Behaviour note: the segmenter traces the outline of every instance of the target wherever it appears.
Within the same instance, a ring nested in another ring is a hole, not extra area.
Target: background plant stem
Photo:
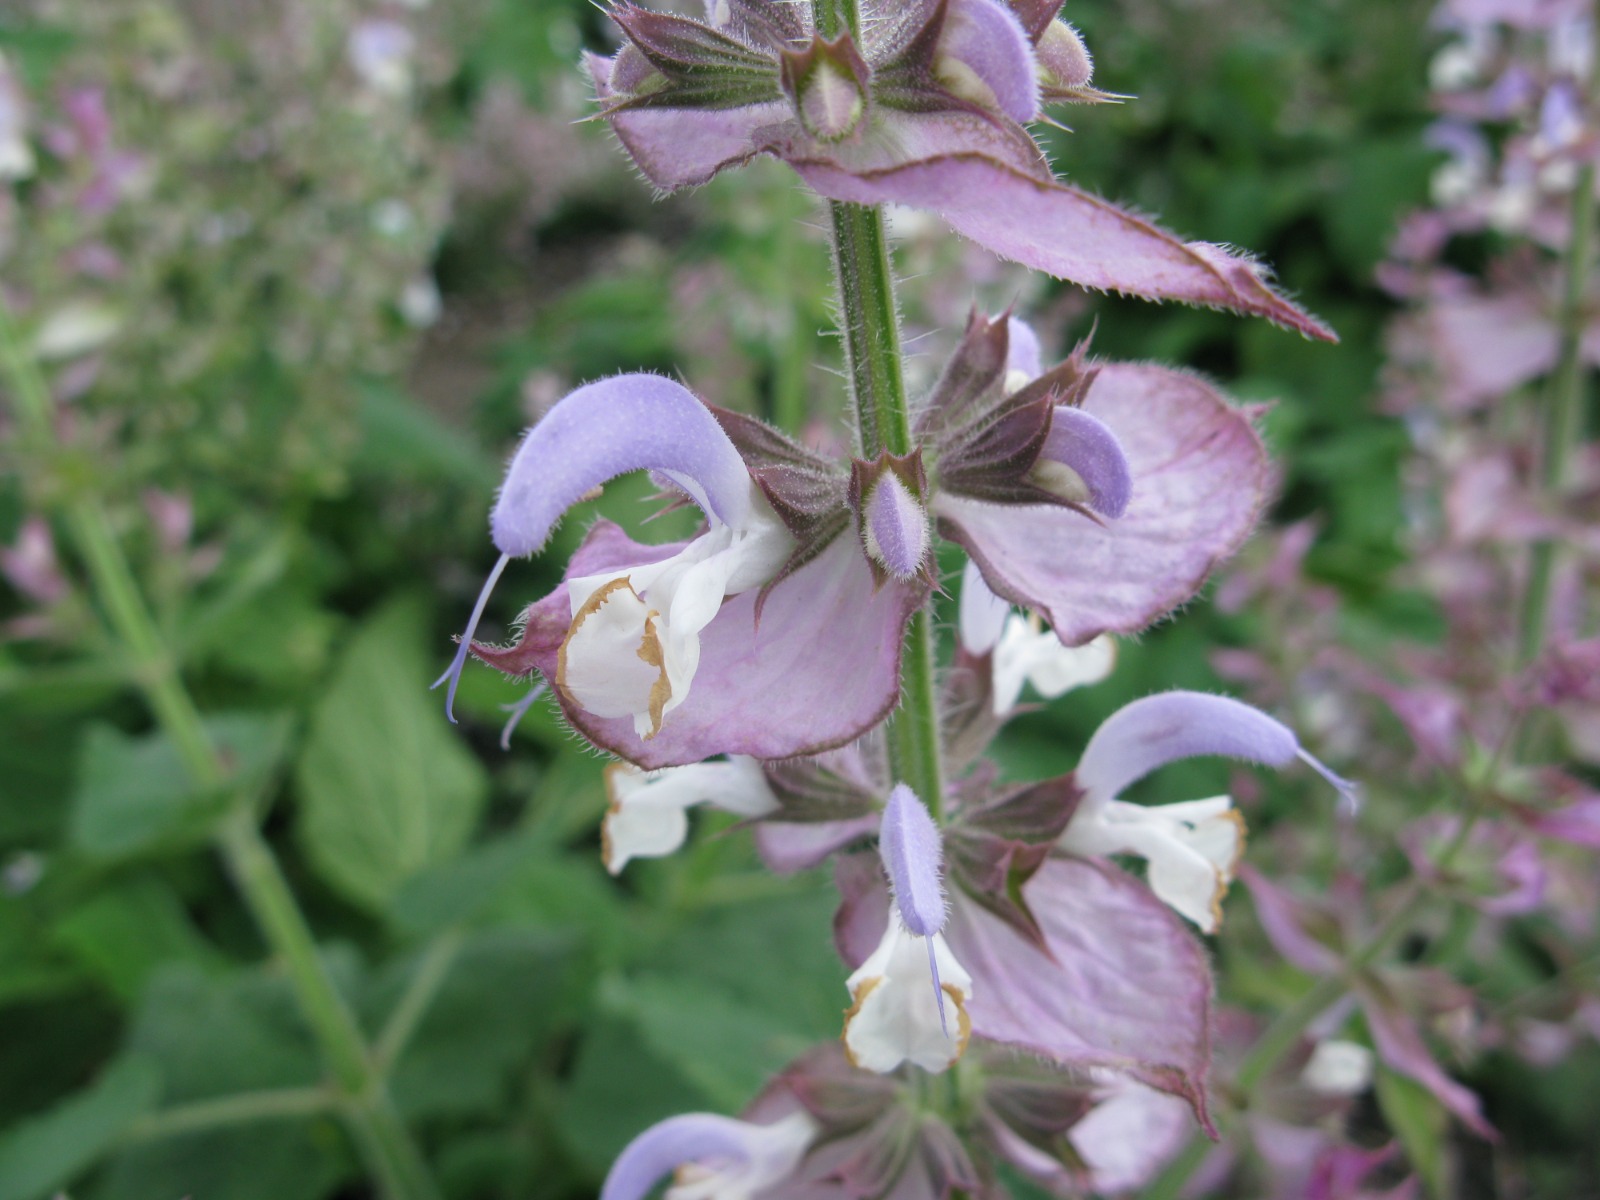
[[[1568,481],[1572,448],[1582,440],[1587,371],[1581,347],[1588,320],[1588,286],[1592,268],[1596,173],[1593,163],[1585,163],[1577,172],[1570,212],[1570,230],[1565,259],[1565,276],[1559,321],[1560,339],[1557,366],[1548,383],[1540,413],[1540,487],[1548,507],[1554,510]],[[1532,662],[1542,651],[1548,630],[1552,586],[1557,556],[1557,542],[1543,539],[1532,546],[1519,630],[1517,664]]]
[[[300,1010],[344,1099],[347,1123],[367,1165],[391,1200],[433,1200],[438,1194],[415,1147],[393,1109],[384,1078],[376,1071],[359,1027],[317,956],[314,939],[272,852],[256,827],[254,815],[241,798],[213,839],[272,952],[286,965]],[[110,624],[135,660],[135,677],[162,729],[173,742],[193,782],[202,789],[222,789],[229,783],[226,768],[207,736],[203,721],[149,612],[98,495],[78,485],[58,505]],[[48,389],[7,307],[0,302],[0,359],[29,448],[59,458]]]

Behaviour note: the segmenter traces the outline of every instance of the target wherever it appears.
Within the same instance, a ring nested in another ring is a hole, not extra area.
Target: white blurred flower
[[[416,38],[407,27],[395,21],[369,18],[358,23],[350,32],[346,49],[347,59],[365,85],[374,91],[385,95],[403,96],[410,90],[412,83],[412,58],[416,48]]]
[[[110,308],[92,301],[72,301],[60,307],[48,316],[35,334],[34,354],[44,361],[70,359],[97,349],[112,338],[120,328],[121,320]]]
[[[0,54],[0,180],[17,180],[29,177],[35,169],[35,158],[27,136],[28,116],[25,98],[19,85],[3,54]]]
[[[422,275],[411,280],[404,287],[398,300],[398,309],[403,319],[414,328],[426,328],[434,324],[442,314],[442,300],[436,284],[430,275]]]
[[[1337,1039],[1326,1039],[1317,1044],[1301,1075],[1302,1082],[1313,1091],[1330,1096],[1354,1096],[1366,1090],[1372,1082],[1374,1058],[1373,1052],[1366,1047],[1353,1042]]]

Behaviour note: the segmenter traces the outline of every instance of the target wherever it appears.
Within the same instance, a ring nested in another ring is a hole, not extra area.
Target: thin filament
[[[501,705],[502,709],[510,714],[501,734],[500,743],[502,750],[509,751],[511,738],[515,729],[522,718],[533,704],[548,690],[547,682],[541,679],[521,700],[513,704]]]
[[[925,938],[928,949],[928,955],[933,984],[941,1025],[941,1030],[946,1038],[950,1037],[947,1022],[942,987],[939,977],[936,960],[933,936],[929,936]]]
[[[453,723],[458,723],[452,711],[460,677],[472,644],[473,637],[492,591],[511,556],[507,554],[502,554],[491,571],[478,597],[465,632],[459,641],[459,646],[450,666],[431,686],[432,691],[449,680],[446,710],[448,719]]]

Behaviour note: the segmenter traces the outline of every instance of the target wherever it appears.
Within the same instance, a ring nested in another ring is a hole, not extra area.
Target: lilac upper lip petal
[[[1059,405],[1054,408],[1051,428],[1040,457],[1063,464],[1079,475],[1088,491],[1090,508],[1107,517],[1116,518],[1124,515],[1132,494],[1133,483],[1130,465],[1117,437],[1105,423],[1076,407]]]
[[[911,933],[924,937],[938,933],[944,927],[947,911],[941,876],[941,841],[939,831],[925,806],[910,788],[902,782],[892,789],[884,810],[880,838],[880,851],[903,923]]]
[[[1194,756],[1217,755],[1282,767],[1299,758],[1336,788],[1347,805],[1353,807],[1360,793],[1357,785],[1338,776],[1301,747],[1292,729],[1250,705],[1227,697],[1180,690],[1148,696],[1124,706],[1099,726],[1085,749],[1074,777],[1084,790],[1084,809],[1093,809],[1116,797],[1123,788],[1167,763]]]
[[[706,512],[729,525],[738,525],[748,511],[750,478],[741,456],[710,412],[690,391],[671,380],[651,374],[627,374],[601,380],[572,391],[529,431],[513,459],[490,520],[495,544],[504,553],[519,557],[539,550],[564,512],[594,488],[622,474],[641,469],[659,470],[685,489]]]
[[[650,1128],[633,1140],[615,1161],[603,1187],[600,1200],[642,1200],[662,1177],[685,1163],[707,1159],[742,1161],[749,1158],[748,1126],[743,1122],[720,1115],[696,1113],[672,1117]]]
[[[1074,777],[1085,790],[1085,806],[1115,798],[1125,787],[1167,763],[1194,756],[1215,755],[1240,758],[1280,767],[1294,760],[1300,748],[1290,728],[1250,706],[1227,697],[1187,691],[1175,691],[1149,696],[1124,706],[1099,726],[1084,751]]]
[[[955,59],[973,72],[989,90],[1002,111],[1014,120],[1025,123],[1039,116],[1039,89],[1033,49],[1025,31],[1011,11],[995,0],[951,0],[941,35],[940,53]]]

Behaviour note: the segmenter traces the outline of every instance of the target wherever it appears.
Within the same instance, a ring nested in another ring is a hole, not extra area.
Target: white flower
[[[22,91],[4,56],[0,54],[0,181],[24,179],[32,175],[36,165],[35,157],[27,136],[27,107]]]
[[[1087,855],[1131,854],[1147,860],[1147,881],[1155,895],[1208,933],[1214,933],[1221,922],[1221,904],[1243,853],[1246,833],[1244,822],[1228,795],[1152,807],[1111,799],[1101,809],[1074,817],[1059,842],[1065,850]]]
[[[1076,688],[1099,682],[1109,676],[1115,666],[1116,650],[1114,641],[1107,635],[1102,635],[1079,647],[1066,647],[1036,614],[1023,615],[1011,613],[994,651],[993,707],[996,715],[1004,715],[1016,708],[1025,684],[1031,684],[1041,696],[1051,700]]]
[[[42,360],[62,360],[76,357],[99,348],[116,334],[121,324],[120,318],[106,306],[90,301],[71,301],[59,308],[48,316],[35,334],[34,353]]]
[[[1215,932],[1221,920],[1220,904],[1245,847],[1245,825],[1227,796],[1150,807],[1119,800],[1123,789],[1169,762],[1204,755],[1220,755],[1283,768],[1298,759],[1326,778],[1353,808],[1357,791],[1355,785],[1337,776],[1302,748],[1291,729],[1256,709],[1231,698],[1179,690],[1148,696],[1124,706],[1101,724],[1086,746],[1073,777],[1084,793],[1059,843],[1067,851],[1089,855],[1132,854],[1148,861],[1147,883],[1158,897],[1207,932]]]
[[[656,563],[569,580],[573,622],[560,654],[556,683],[571,700],[598,717],[632,717],[637,734],[646,740],[659,732],[664,716],[683,703],[699,665],[701,632],[717,614],[725,598],[764,584],[778,571],[793,550],[793,539],[752,482],[748,513],[737,528],[711,518],[711,528],[676,554]]]
[[[757,760],[735,755],[726,762],[710,762],[646,772],[622,762],[608,767],[605,776],[610,805],[602,829],[603,858],[608,872],[618,874],[632,857],[663,857],[680,847],[688,834],[686,809],[703,803],[745,817],[760,817],[775,811],[778,806]]]
[[[846,1015],[843,1042],[852,1062],[861,1068],[885,1074],[907,1061],[930,1072],[944,1071],[964,1053],[972,1025],[965,1006],[971,995],[972,980],[938,933],[927,939],[908,933],[896,912],[891,911],[887,928],[879,947],[846,981],[853,1003]],[[930,959],[946,1003],[942,1008],[929,984]]]
[[[1366,1090],[1372,1082],[1374,1059],[1373,1052],[1365,1046],[1345,1040],[1328,1039],[1318,1042],[1301,1075],[1302,1082],[1313,1091],[1332,1096],[1355,1096]]]
[[[964,571],[959,608],[959,631],[962,644],[973,654],[993,654],[993,708],[996,716],[1005,716],[1017,706],[1025,684],[1031,684],[1039,694],[1051,700],[1073,689],[1102,681],[1115,668],[1115,642],[1104,634],[1080,647],[1066,647],[1037,614],[1021,615],[988,587],[975,563],[969,560]]]

